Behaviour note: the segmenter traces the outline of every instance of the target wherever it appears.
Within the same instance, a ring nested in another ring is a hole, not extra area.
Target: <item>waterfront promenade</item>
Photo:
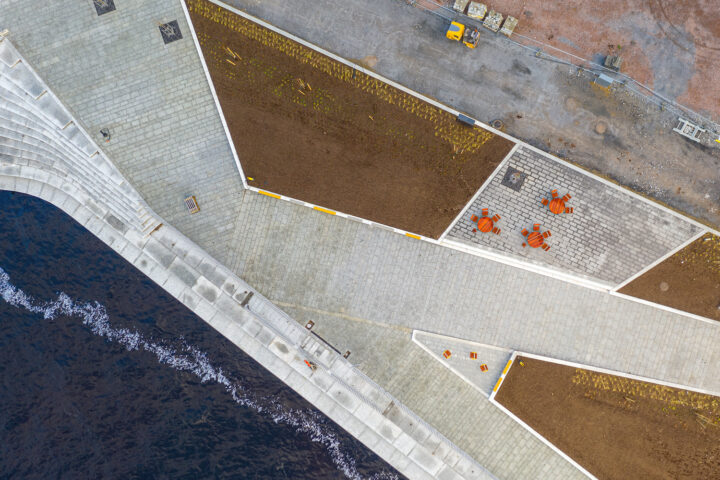
[[[57,204],[345,428],[411,478],[582,478],[582,474],[487,401],[481,393],[446,369],[410,340],[415,329],[546,355],[720,392],[720,329],[715,325],[497,262],[322,213],[244,190],[179,1],[123,2],[115,13],[97,16],[89,2],[72,2],[72,6],[61,10],[40,1],[9,1],[0,5],[0,28],[10,28],[9,40],[69,110],[64,115],[77,121],[104,152],[91,158],[92,142],[68,139],[59,124],[43,124],[47,109],[18,93],[17,110],[7,110],[2,119],[7,139],[19,112],[27,110],[33,133],[52,132],[41,143],[58,146],[49,164],[34,164],[35,143],[18,137],[15,152],[3,151],[0,188],[29,192]],[[351,350],[347,362],[311,337],[301,325],[314,320],[318,333],[342,351]],[[156,24],[177,20],[184,39],[164,45]],[[189,216],[181,199],[195,194],[202,212]],[[314,357],[323,368],[313,374],[301,359]],[[108,127],[113,137],[105,144],[98,132]],[[432,426],[413,421],[405,406]],[[259,294],[266,296],[291,316],[286,317]],[[450,441],[466,452],[474,461],[454,451]],[[120,191],[106,189],[110,178]],[[3,82],[8,91],[19,83]],[[11,78],[7,65],[1,78]]]

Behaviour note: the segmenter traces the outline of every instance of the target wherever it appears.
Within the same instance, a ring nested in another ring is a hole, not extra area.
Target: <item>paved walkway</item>
[[[484,343],[593,365],[720,392],[720,324],[694,319],[485,259],[461,253],[442,247],[249,192],[245,196],[238,222],[245,227],[236,231],[233,256],[228,266],[272,299],[289,304],[378,323],[422,330]]]
[[[605,283],[612,288],[703,231],[700,227],[661,208],[654,204],[640,199],[623,189],[609,185],[574,169],[566,164],[548,158],[528,148],[521,147],[514,153],[449,232],[448,238],[487,247],[537,263]],[[552,248],[546,251],[521,246],[525,241],[520,232],[524,229],[531,230],[534,223],[540,223],[542,231],[550,230],[552,235],[546,242]],[[498,235],[473,232],[478,222],[471,222],[471,214],[481,215],[482,208],[489,208],[491,216],[496,213],[502,215],[498,225],[502,232]],[[555,215],[541,203],[542,199],[551,199],[550,191],[557,188],[559,198],[569,193],[572,197],[566,204],[574,209],[572,214]],[[513,183],[509,177],[513,173],[520,174],[521,181]]]
[[[31,194],[52,203],[64,211],[214,328],[313,404],[321,411],[379,454],[409,478],[428,479],[494,478],[484,468],[349,363],[179,232],[157,217],[59,102],[51,90],[32,70],[7,39],[0,39],[0,95],[4,100],[0,105],[0,189]],[[353,467],[349,465],[346,472],[353,477]],[[315,363],[315,368],[309,368],[307,361]]]

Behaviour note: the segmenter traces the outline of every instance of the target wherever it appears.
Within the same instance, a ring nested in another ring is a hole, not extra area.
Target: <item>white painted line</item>
[[[663,305],[658,303],[620,293],[616,291],[609,291],[610,295],[619,297],[649,306],[672,313],[680,315],[704,322],[720,328],[720,322],[695,314]]]
[[[536,264],[520,260],[514,257],[509,257],[491,250],[473,246],[447,239],[440,244],[449,248],[480,257],[546,276],[583,287],[604,292],[609,292],[613,285],[605,284],[546,267]]]
[[[620,284],[612,290],[613,292],[617,291],[629,283],[653,268],[662,262],[687,246],[707,233],[709,232],[706,229],[693,236],[655,261],[648,265],[638,272]]]
[[[221,106],[202,52],[190,15],[184,0],[179,0],[184,12],[188,24],[190,28],[193,40],[204,71],[214,101],[224,129],[226,137],[230,146],[234,160],[242,181],[244,188],[248,188],[247,180],[245,176],[233,141]]]
[[[465,206],[439,238],[438,241],[441,242],[449,233],[453,227],[462,217],[476,200],[484,189],[487,187],[495,176],[499,174],[502,169],[519,147],[519,144],[516,143],[509,152],[492,173],[485,181]]]
[[[569,361],[562,360],[541,355],[518,351],[517,356],[532,358],[534,359],[563,365],[615,376],[618,376],[630,379],[644,382],[657,384],[678,389],[691,391],[708,395],[720,397],[720,392],[715,392],[676,383],[668,382],[661,380],[648,377],[640,376],[622,372]],[[719,323],[713,322],[717,325]]]

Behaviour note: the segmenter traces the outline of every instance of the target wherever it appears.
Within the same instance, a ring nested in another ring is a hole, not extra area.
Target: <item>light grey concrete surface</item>
[[[415,329],[607,368],[720,392],[720,352],[716,347],[720,338],[720,323],[695,319],[492,261],[325,214],[253,193],[247,193],[238,220],[245,228],[236,232],[234,257],[227,266],[274,301],[283,302],[283,308],[297,307],[304,321],[319,312],[368,323]],[[366,341],[338,330],[336,347],[343,352],[352,343]],[[421,387],[415,395],[426,395]],[[371,343],[376,336],[365,339]]]
[[[63,210],[213,327],[316,406],[321,411],[351,433],[410,478],[494,478],[487,471],[332,350],[182,234],[150,211],[134,189],[126,186],[122,200],[115,197],[117,184],[128,185],[101,152],[89,159],[83,157],[82,148],[88,144],[87,139],[66,140],[55,118],[72,115],[60,104],[40,102],[26,92],[38,85],[46,88],[38,77],[11,77],[0,73],[0,92],[5,98],[13,86],[18,88],[16,102],[0,104],[1,145],[8,145],[0,157],[0,189],[22,192],[42,198]],[[19,57],[8,40],[0,41],[0,58]],[[78,164],[84,164],[87,172],[78,171]],[[24,132],[12,142],[13,133]],[[305,361],[311,362],[317,367],[310,369]],[[150,222],[143,221],[143,216],[149,216]],[[126,224],[119,217],[129,219]]]
[[[449,232],[449,238],[494,249],[538,263],[573,273],[615,286],[699,233],[702,229],[689,221],[631,195],[625,190],[599,181],[560,162],[552,160],[529,149],[521,147],[514,153]],[[547,251],[522,246],[526,239],[520,234],[523,229],[531,230],[534,223],[540,223],[542,231],[550,230],[552,236],[545,241],[552,247]],[[474,231],[478,223],[470,221],[472,215],[481,216],[482,208],[489,208],[491,216],[496,213],[502,215],[497,225],[502,229],[499,235]],[[541,203],[542,199],[551,199],[552,189],[557,189],[560,198],[568,192],[572,197],[566,204],[574,209],[573,213],[556,215]],[[527,176],[518,191],[502,184],[509,167]]]
[[[37,71],[118,167],[122,173],[159,215],[194,241],[204,238],[203,248],[221,261],[234,227],[234,207],[240,202],[242,187],[230,149],[179,0],[150,1],[126,0],[116,2],[116,11],[98,16],[91,0],[71,0],[61,4],[37,0],[3,0],[0,4],[0,28],[10,29],[10,38]],[[177,19],[183,39],[164,45],[158,24]],[[201,212],[190,216],[182,200],[188,195],[195,195]],[[108,128],[111,134],[111,142],[103,143],[100,128]]]
[[[375,71],[485,122],[502,119],[508,133],[533,145],[608,176],[623,184],[716,225],[720,223],[720,145],[710,148],[685,139],[673,132],[677,116],[643,100],[620,85],[609,93],[590,84],[596,75],[578,74],[576,68],[535,57],[534,52],[508,43],[503,37],[482,29],[479,45],[474,51],[446,39],[444,34],[449,22],[409,5],[405,0],[345,0],[340,9],[334,0],[227,0],[230,4],[346,58],[361,60],[368,56],[376,57]],[[601,135],[594,129],[599,122],[607,127]],[[663,28],[672,32],[672,24],[664,24]]]

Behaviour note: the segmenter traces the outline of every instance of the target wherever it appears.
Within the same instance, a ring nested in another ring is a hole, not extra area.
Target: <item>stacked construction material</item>
[[[511,36],[518,23],[518,19],[512,16],[508,16],[505,21],[500,31],[502,33],[509,37]]]
[[[485,4],[473,1],[469,5],[467,15],[472,18],[478,20],[483,20],[487,12],[487,7]]]
[[[503,21],[503,15],[495,10],[491,10],[487,15],[484,20],[483,25],[484,26],[494,32],[498,32],[500,28]]]
[[[455,0],[453,7],[454,10],[460,13],[464,13],[467,6],[469,2],[469,0]]]

